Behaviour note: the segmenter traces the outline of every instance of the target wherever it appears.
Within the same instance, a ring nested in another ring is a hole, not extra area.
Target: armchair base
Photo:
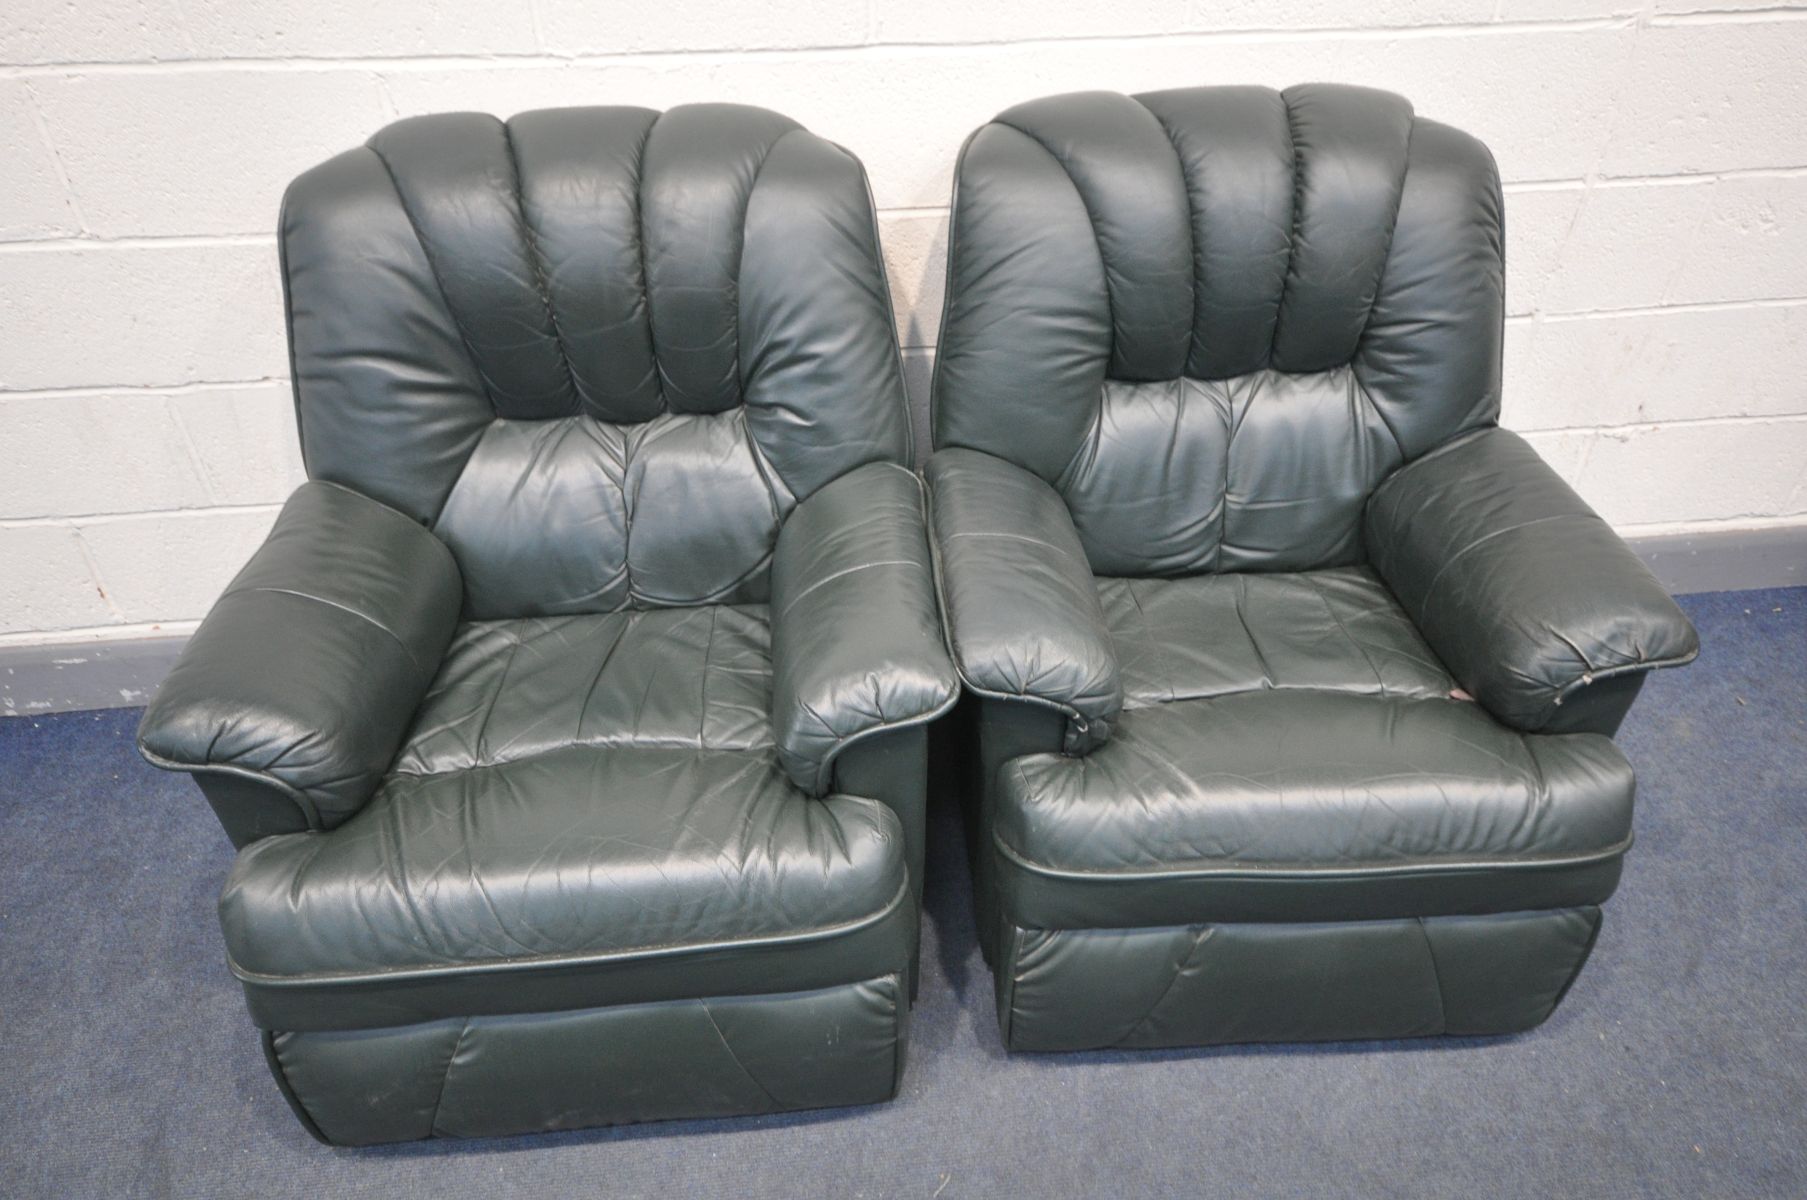
[[[1331,923],[1218,924],[1126,929],[1028,930],[1006,924],[998,940],[1003,953],[995,974],[1000,1028],[1009,1049],[1032,1051],[1176,1047],[1248,1042],[1383,1039],[1438,1035],[1502,1035],[1531,1029],[1549,1017],[1587,960],[1601,924],[1598,906],[1528,912]]]
[[[873,1103],[895,1096],[904,1060],[909,1008],[900,973],[798,993],[682,999],[571,1011],[455,1018],[381,1029],[264,1033],[266,1057],[284,1094],[308,1130],[327,1143],[356,1146],[440,1136],[485,1137],[677,1118],[721,1117]]]
[[[1416,775],[1382,762],[1384,742],[1367,747],[1367,774],[1349,784],[1317,787],[1247,758],[1271,743],[1240,727],[1225,741],[1216,723],[1182,723],[1177,740],[1161,740],[1158,707],[1126,712],[1119,735],[1163,765],[1132,801],[1086,804],[1084,794],[1049,791],[1032,805],[1012,772],[1023,766],[1053,772],[1111,768],[1116,740],[1085,760],[1057,758],[1058,715],[1020,702],[969,699],[948,724],[937,749],[968,769],[961,781],[981,946],[993,974],[1001,1037],[1013,1052],[1513,1034],[1534,1028],[1550,1016],[1586,963],[1619,874],[1630,817],[1630,775],[1609,743],[1595,735],[1529,736],[1525,752],[1543,766],[1532,811],[1544,833],[1521,853],[1456,861],[1428,841],[1439,829],[1420,814],[1394,835],[1419,839],[1420,855],[1397,871],[1364,869],[1358,851],[1383,835],[1383,816],[1406,812],[1417,790]],[[1333,830],[1340,801],[1359,805],[1362,835],[1311,870],[1258,868],[1199,857],[1234,834],[1236,793],[1222,791],[1221,778],[1263,780],[1255,802],[1314,815],[1313,829]],[[1288,705],[1317,703],[1311,693],[1266,691],[1222,705],[1256,704],[1272,744],[1294,761],[1345,742],[1328,719],[1282,728]],[[1394,723],[1416,773],[1430,772],[1437,753],[1487,746],[1482,727],[1464,741],[1410,737],[1406,717],[1480,718],[1471,706],[1427,699]],[[1114,835],[1157,816],[1173,824],[1141,840],[1160,861],[1107,863],[1093,857],[1136,848]],[[1446,827],[1457,835],[1526,827],[1522,821],[1473,818]],[[1011,857],[998,835],[1001,824],[1030,841],[1033,862]],[[1061,822],[1073,811],[1088,816],[1082,835],[1064,836]],[[1474,779],[1511,756],[1511,745],[1467,772]],[[1460,800],[1459,784],[1435,778],[1431,794]],[[1213,774],[1189,772],[1187,754],[1201,748]],[[1162,781],[1184,781],[1168,793],[1152,786]],[[1339,781],[1334,760],[1322,777]],[[1472,814],[1487,807],[1469,795]]]

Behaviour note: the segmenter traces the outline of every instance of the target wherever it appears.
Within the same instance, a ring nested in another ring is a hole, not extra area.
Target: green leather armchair
[[[195,635],[142,721],[140,747],[155,765],[193,772],[239,851],[219,906],[226,947],[279,1084],[310,1131],[342,1144],[864,1103],[892,1096],[903,1065],[920,897],[927,721],[952,705],[958,684],[942,642],[896,342],[863,170],[851,155],[770,111],[710,104],[670,111],[604,108],[408,119],[303,175],[288,190],[280,229],[298,413],[309,479]]]
[[[1381,91],[1317,85],[1057,96],[1012,108],[972,135],[957,167],[946,313],[935,380],[931,507],[950,642],[967,689],[968,806],[980,928],[1007,1045],[1029,1050],[1517,1032],[1545,1020],[1587,959],[1632,836],[1633,772],[1610,739],[1649,669],[1690,661],[1698,645],[1686,618],[1616,535],[1517,436],[1498,427],[1503,299],[1502,205],[1495,165],[1483,145]]]

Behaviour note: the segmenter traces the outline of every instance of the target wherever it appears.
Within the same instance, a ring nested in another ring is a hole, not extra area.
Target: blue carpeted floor
[[[1807,589],[1690,597],[1705,649],[1695,667],[1655,676],[1619,739],[1640,771],[1638,841],[1591,963],[1552,1022],[1521,1038],[1006,1058],[997,1039],[989,979],[975,947],[958,824],[946,810],[934,815],[923,987],[903,1095],[891,1106],[774,1118],[682,1123],[509,1140],[336,1151],[310,1141],[277,1093],[222,957],[212,906],[232,853],[191,784],[142,766],[131,748],[136,710],[0,721],[0,1196],[456,1197],[517,1195],[830,1196],[1807,1196]]]

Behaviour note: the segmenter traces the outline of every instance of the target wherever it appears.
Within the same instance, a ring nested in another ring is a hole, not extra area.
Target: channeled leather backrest
[[[1310,84],[1282,92],[1250,87],[1196,88],[1136,96],[1081,92],[1014,107],[975,133],[961,154],[952,219],[949,291],[935,384],[935,443],[997,454],[1041,476],[1065,496],[1095,572],[1118,575],[1300,569],[1361,561],[1361,505],[1382,476],[1459,432],[1497,420],[1503,311],[1502,211],[1497,173],[1486,147],[1460,131],[1414,116],[1408,102],[1387,92]]]
[[[576,108],[525,113],[508,121],[462,113],[405,120],[298,178],[286,198],[281,233],[298,410],[308,474],[350,486],[427,524],[451,546],[465,578],[467,615],[493,617],[763,599],[777,527],[794,504],[856,465],[910,457],[907,407],[869,193],[858,160],[778,114],[736,105],[695,105],[660,114],[639,108]]]

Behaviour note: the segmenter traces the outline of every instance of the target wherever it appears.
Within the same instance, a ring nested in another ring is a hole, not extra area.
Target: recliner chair
[[[957,685],[940,630],[898,354],[864,172],[853,157],[773,112],[713,104],[670,111],[604,108],[408,119],[297,179],[280,223],[297,407],[308,473],[268,539],[209,614],[142,720],[140,746],[155,765],[192,772],[240,851],[219,905],[228,951],[280,1085],[307,1128],[331,1143],[359,1143],[874,1102],[894,1094],[903,1060],[921,886],[926,722],[954,702]]]
[[[969,808],[981,942],[992,965],[1005,1043],[1026,1050],[1513,1032],[1545,1020],[1587,960],[1632,835],[1633,772],[1611,739],[1649,669],[1687,662],[1698,652],[1693,628],[1626,546],[1517,436],[1498,427],[1503,300],[1502,195],[1484,146],[1381,91],[1317,85],[1057,96],[1014,107],[972,135],[957,168],[929,479],[943,599],[956,662],[970,692],[973,778]]]

